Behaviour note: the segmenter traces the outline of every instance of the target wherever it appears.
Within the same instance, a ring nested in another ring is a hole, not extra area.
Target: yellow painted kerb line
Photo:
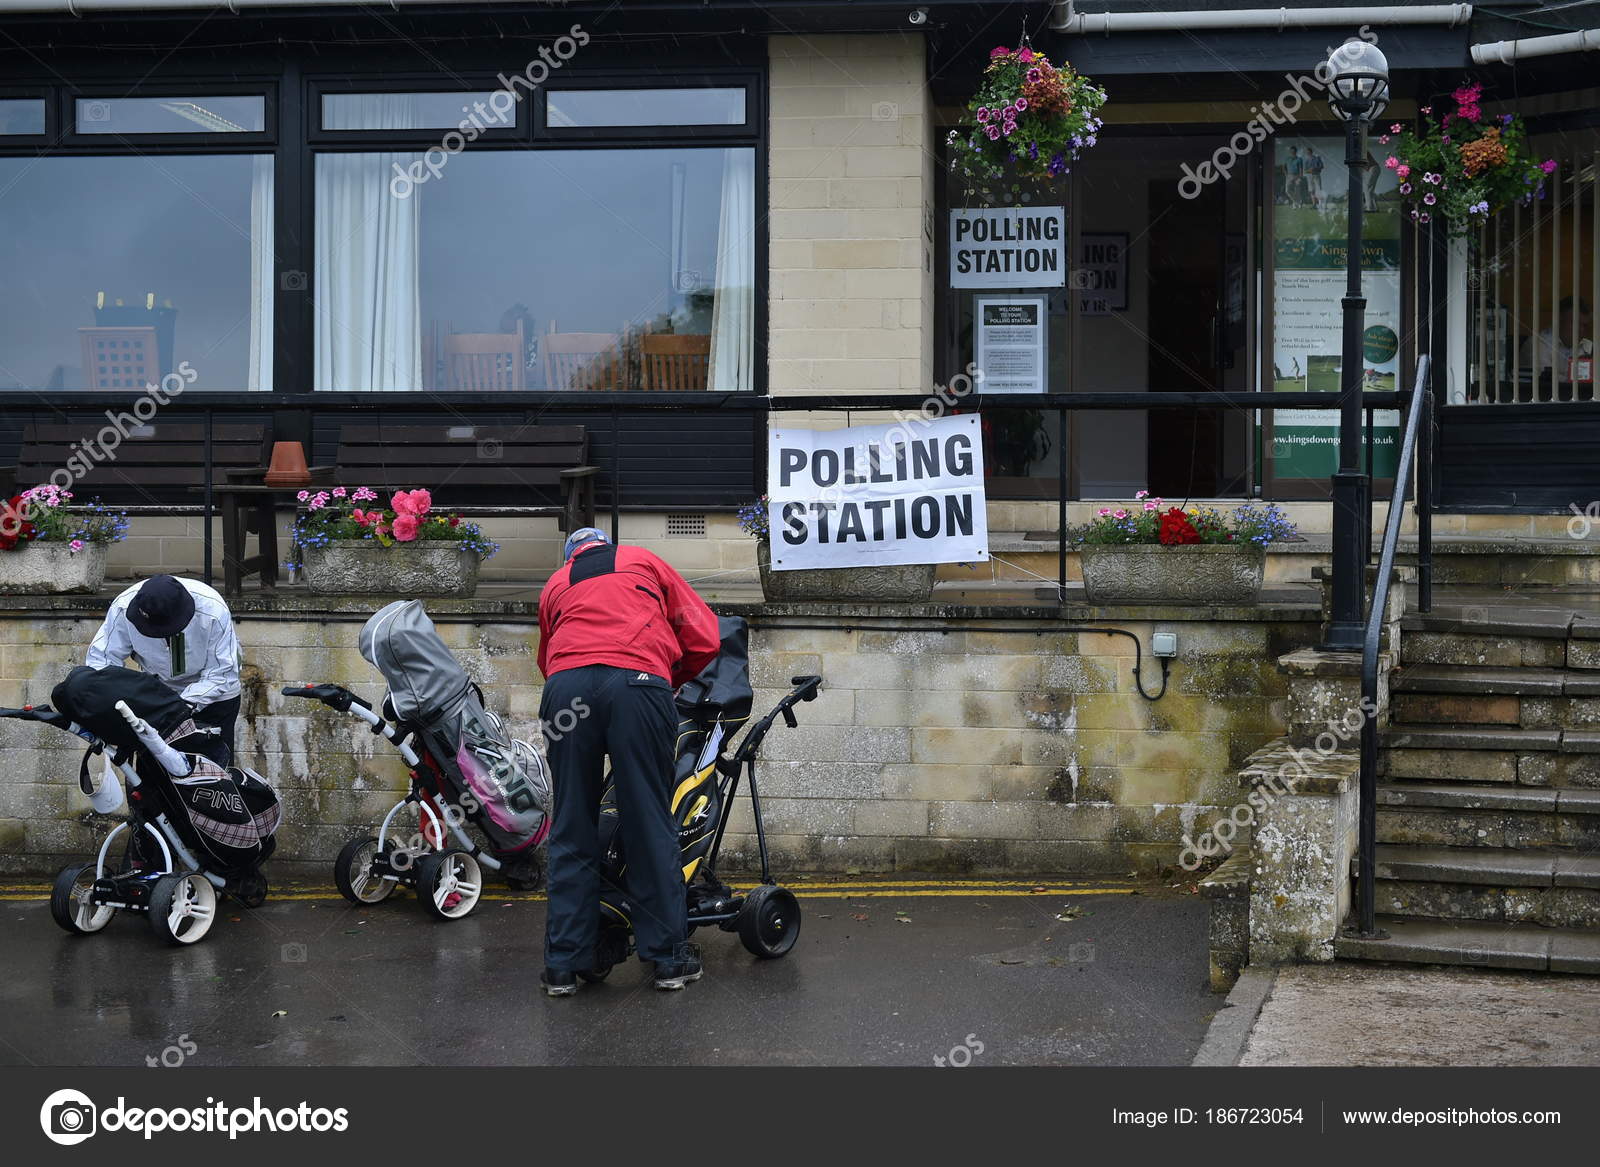
[[[916,881],[894,882],[871,881],[856,883],[830,882],[788,883],[783,885],[791,891],[807,893],[810,898],[861,898],[958,897],[963,898],[1069,896],[1135,894],[1141,890],[1137,884],[1084,885],[1080,884],[1037,884],[1024,882],[944,881]],[[270,893],[267,902],[343,901],[337,889],[329,887],[292,887]],[[42,884],[0,884],[0,902],[40,902],[48,899],[50,887]],[[544,902],[545,894],[505,891],[485,891],[484,902]]]

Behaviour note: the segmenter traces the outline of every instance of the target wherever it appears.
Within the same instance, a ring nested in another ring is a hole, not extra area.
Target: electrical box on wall
[[[1158,632],[1151,635],[1151,653],[1158,658],[1172,658],[1177,656],[1178,650],[1177,634],[1170,632]]]

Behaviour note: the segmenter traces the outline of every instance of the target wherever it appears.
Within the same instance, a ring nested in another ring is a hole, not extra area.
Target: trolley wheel
[[[380,850],[377,837],[366,837],[352,840],[343,847],[335,863],[334,874],[335,883],[342,896],[352,903],[359,905],[368,905],[380,903],[391,895],[398,883],[394,880],[374,875],[372,865]]]
[[[89,899],[95,877],[96,866],[93,862],[65,866],[57,875],[53,885],[50,903],[52,917],[61,928],[74,935],[88,935],[99,931],[106,926],[118,909],[92,904]]]
[[[423,905],[432,915],[441,920],[460,919],[471,912],[481,896],[482,876],[480,864],[468,853],[457,848],[423,855],[417,862],[417,894]]]
[[[750,953],[764,959],[774,959],[786,955],[796,943],[801,925],[801,911],[798,901],[791,891],[776,885],[760,885],[749,893],[739,911],[737,922],[740,939]]]
[[[262,907],[268,898],[270,886],[267,880],[258,870],[248,874],[240,879],[236,890],[232,893],[235,900],[247,909],[253,910]]]
[[[625,929],[614,927],[602,927],[596,945],[596,959],[593,967],[579,972],[578,976],[587,983],[595,984],[603,981],[609,976],[616,964],[626,961],[629,954],[628,934]]]
[[[157,879],[152,888],[148,914],[151,927],[157,937],[171,944],[182,945],[194,944],[206,936],[216,918],[217,896],[215,886],[201,874],[190,873],[181,875],[168,874]]]

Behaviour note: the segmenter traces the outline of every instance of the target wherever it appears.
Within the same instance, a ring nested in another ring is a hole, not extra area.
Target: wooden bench
[[[554,515],[562,532],[594,525],[596,467],[588,464],[588,438],[581,425],[391,425],[348,424],[341,426],[335,466],[315,468],[318,481],[333,481],[352,487],[364,484],[383,494],[400,489],[427,488],[445,506],[475,514]],[[461,506],[457,501],[493,493],[494,504]],[[540,497],[560,500],[541,504]]]

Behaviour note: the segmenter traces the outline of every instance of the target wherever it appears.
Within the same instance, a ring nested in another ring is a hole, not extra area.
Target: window
[[[23,99],[0,99],[0,136],[41,135],[46,132],[45,113],[45,103],[43,99],[27,98]]]
[[[470,152],[433,160],[421,152],[331,153],[316,158],[315,387],[323,390],[566,391],[634,390],[741,391],[753,390],[755,179],[752,148],[645,148]]]
[[[48,390],[139,389],[188,367],[196,376],[184,389],[263,389],[271,387],[273,159],[267,155],[0,158],[0,269],[10,275],[0,296],[0,388]]]
[[[493,128],[513,128],[516,123],[516,100],[501,92],[479,91],[475,92],[438,92],[323,94],[322,99],[322,129],[327,130],[371,131],[423,129],[455,129],[463,124]]]
[[[741,88],[650,88],[646,89],[608,89],[560,90],[549,92],[547,99],[547,123],[553,128],[721,125],[742,125],[746,119],[745,89]]]
[[[129,135],[227,133],[258,133],[264,131],[265,101],[261,96],[179,96],[144,98],[76,98],[76,131],[81,134]]]

